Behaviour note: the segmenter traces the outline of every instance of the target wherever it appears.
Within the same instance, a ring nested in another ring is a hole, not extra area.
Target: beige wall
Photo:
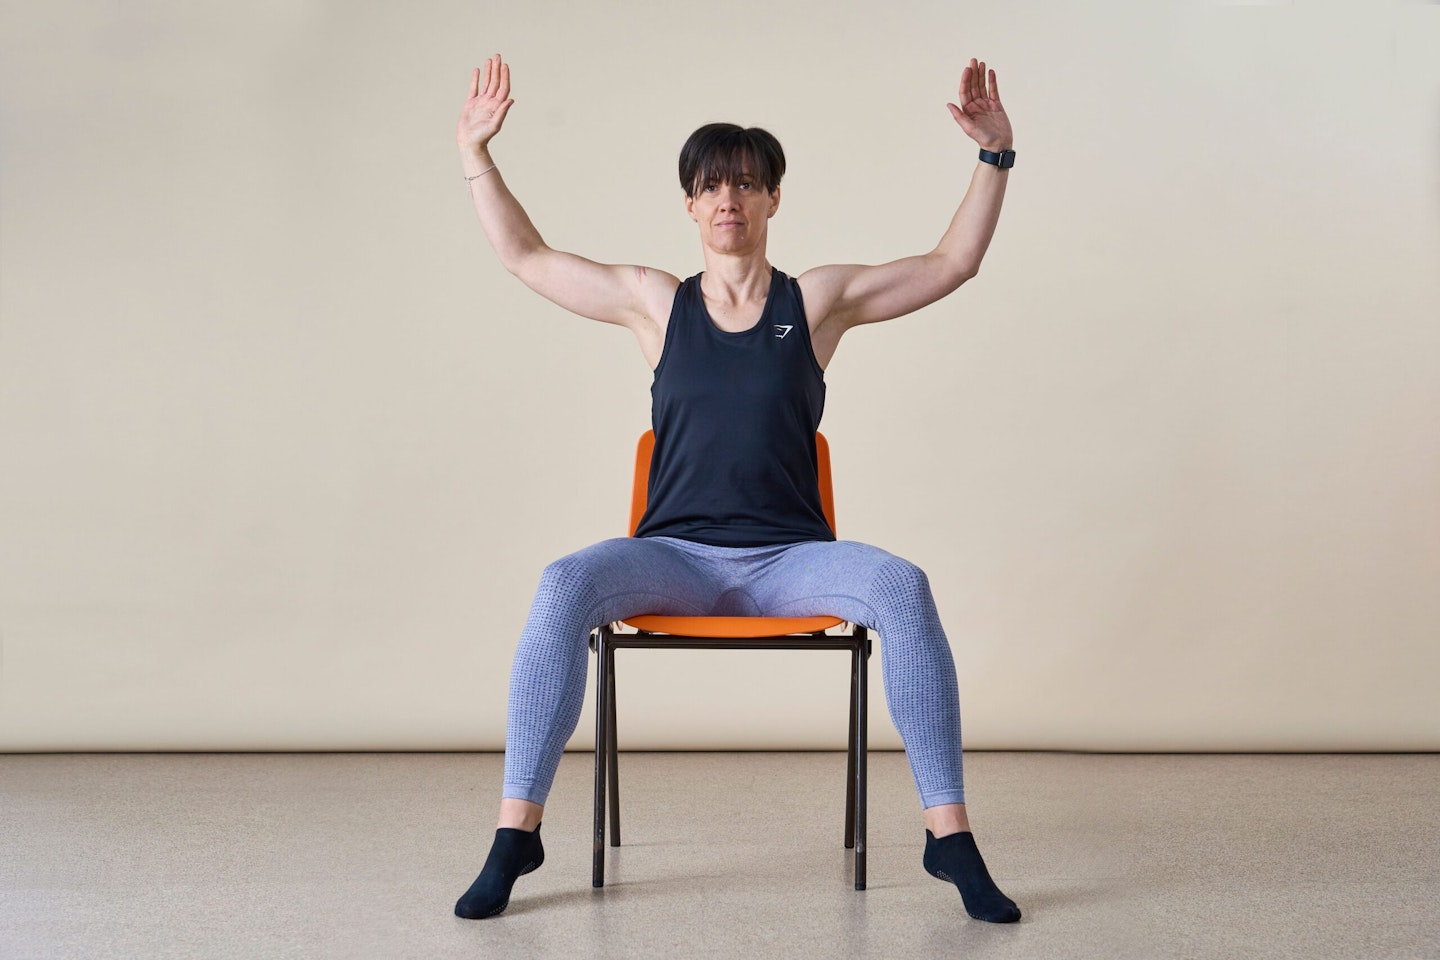
[[[631,442],[647,421],[648,372],[625,331],[565,316],[498,268],[468,207],[451,135],[470,67],[498,48],[513,62],[516,103],[494,155],[550,242],[595,257],[695,273],[699,250],[673,180],[673,156],[690,128],[720,117],[771,127],[792,161],[770,257],[783,270],[920,253],[942,230],[966,183],[974,152],[943,108],[972,52],[998,66],[1020,153],[1000,231],[979,279],[920,315],[852,333],[828,373],[842,535],[887,546],[929,570],[957,657],[970,747],[1106,749],[1440,749],[1440,5],[1396,2],[898,4],[610,4],[4,3],[0,56],[0,749],[499,748],[510,655],[543,563],[623,528]],[[842,655],[621,654],[622,742],[634,746],[837,746],[845,716]],[[897,744],[877,690],[874,743]]]

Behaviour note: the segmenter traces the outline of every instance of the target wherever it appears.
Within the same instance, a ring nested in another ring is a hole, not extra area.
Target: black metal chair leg
[[[602,887],[604,883],[605,830],[605,802],[607,745],[608,685],[607,655],[610,651],[607,628],[601,627],[595,635],[595,649],[597,657],[596,702],[595,782],[592,887]]]
[[[858,644],[852,651],[850,696],[847,754],[845,817],[844,848],[853,849],[855,845],[855,807],[856,795],[857,721],[860,648]]]
[[[616,847],[621,846],[620,821],[620,801],[618,779],[618,743],[616,719],[615,666],[615,651],[613,646],[607,646],[606,652],[607,664],[607,759],[609,790],[610,845]]]
[[[868,730],[867,726],[868,658],[869,644],[867,632],[864,644],[866,649],[860,658],[859,667],[859,689],[856,731],[858,741],[856,785],[857,789],[855,863],[855,890],[864,890],[866,886],[866,830]]]

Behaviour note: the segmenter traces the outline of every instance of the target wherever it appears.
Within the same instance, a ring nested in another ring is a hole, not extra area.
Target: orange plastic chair
[[[855,890],[865,890],[866,782],[868,663],[872,644],[866,627],[851,624],[847,633],[826,633],[845,624],[836,617],[780,618],[742,617],[674,617],[646,615],[597,628],[589,639],[596,656],[596,723],[593,887],[604,886],[607,787],[611,846],[620,846],[618,755],[616,739],[615,650],[620,648],[849,650],[852,657],[844,845],[854,849]],[[646,509],[650,463],[654,442],[653,430],[644,432],[637,447],[629,528],[632,537]],[[822,509],[833,533],[835,522],[828,442],[819,432],[816,437]]]

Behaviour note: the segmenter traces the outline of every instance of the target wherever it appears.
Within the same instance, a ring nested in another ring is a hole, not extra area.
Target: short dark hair
[[[691,134],[682,148],[679,158],[679,179],[687,197],[694,197],[698,188],[709,182],[737,182],[746,169],[756,182],[763,184],[767,193],[777,189],[785,171],[785,157],[779,141],[766,130],[757,127],[745,128],[729,123],[712,123],[701,127]]]

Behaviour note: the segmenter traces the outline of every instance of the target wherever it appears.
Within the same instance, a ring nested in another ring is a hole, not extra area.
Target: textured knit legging
[[[552,562],[545,570],[515,656],[510,689],[504,796],[544,804],[563,751],[580,718],[586,681],[589,630],[602,624],[636,615],[796,617],[830,615],[874,629],[880,637],[884,686],[890,714],[902,737],[923,807],[964,802],[960,719],[955,668],[924,571],[878,548],[855,542],[813,542],[764,547],[716,547],[670,538],[613,538]]]

